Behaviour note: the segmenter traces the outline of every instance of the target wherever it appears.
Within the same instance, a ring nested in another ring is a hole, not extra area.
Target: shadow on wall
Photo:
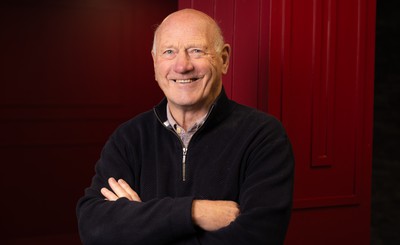
[[[400,6],[400,2],[396,0],[389,0],[381,1],[377,0],[377,17],[375,87],[374,128],[373,166],[372,187],[372,221],[371,244],[378,245],[383,245],[400,244],[400,191],[400,159],[399,155],[400,145],[400,50],[399,46],[400,40],[400,17],[399,12]]]
[[[94,175],[94,167],[104,143],[118,125],[139,113],[150,109],[161,100],[162,93],[154,79],[153,64],[150,52],[155,24],[160,23],[166,15],[177,9],[177,1],[153,0],[140,1],[112,0],[57,0],[5,0],[0,2],[0,150],[2,196],[8,200],[0,202],[0,225],[1,229],[0,244],[58,244],[80,244],[75,211],[76,203]]]

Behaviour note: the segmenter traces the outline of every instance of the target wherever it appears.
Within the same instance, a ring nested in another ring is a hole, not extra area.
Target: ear
[[[229,65],[229,61],[230,57],[231,48],[229,44],[224,44],[224,45],[221,52],[222,64],[222,74],[226,75],[225,74],[227,73]]]
[[[151,53],[153,61],[154,75],[155,81],[157,81],[157,77],[156,66],[156,60],[157,58],[155,53],[152,49]]]
[[[151,53],[153,61],[153,64],[155,64],[156,59],[156,55],[153,49],[151,52]]]

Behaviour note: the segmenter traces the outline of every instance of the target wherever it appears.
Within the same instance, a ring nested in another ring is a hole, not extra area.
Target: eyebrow
[[[209,48],[208,46],[201,44],[190,44],[186,46],[185,49],[198,48],[205,49],[203,50],[208,50]],[[166,45],[161,44],[160,47],[162,49],[176,49],[175,45],[171,44],[164,44]]]

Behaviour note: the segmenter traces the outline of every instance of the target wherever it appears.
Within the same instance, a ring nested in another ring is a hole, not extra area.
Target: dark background
[[[374,129],[373,164],[372,187],[372,221],[371,244],[376,245],[381,245],[400,244],[400,162],[399,158],[400,142],[400,49],[400,1],[396,0],[377,0],[376,57],[375,82]]]

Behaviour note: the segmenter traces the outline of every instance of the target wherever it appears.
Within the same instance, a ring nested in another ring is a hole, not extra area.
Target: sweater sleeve
[[[239,202],[241,213],[236,220],[226,227],[215,232],[204,232],[200,237],[202,244],[250,244],[254,245],[261,244],[268,244],[279,245],[284,243],[286,233],[291,215],[293,184],[294,160],[290,143],[282,128],[279,124],[275,131],[281,135],[274,135],[272,138],[264,133],[260,133],[252,143],[253,147],[247,158],[247,167],[245,171],[244,178],[240,190]]]
[[[192,197],[188,197],[172,198],[168,197],[140,202],[131,201],[125,198],[121,198],[116,201],[106,201],[100,192],[101,187],[109,187],[107,181],[109,177],[122,178],[133,186],[134,185],[132,164],[128,164],[131,160],[124,144],[121,144],[121,138],[116,139],[115,133],[106,144],[102,152],[101,157],[96,166],[96,173],[93,179],[90,187],[86,189],[85,194],[78,202],[77,207],[77,214],[79,231],[82,242],[86,245],[93,244],[171,244],[178,240],[196,233],[191,218]]]

